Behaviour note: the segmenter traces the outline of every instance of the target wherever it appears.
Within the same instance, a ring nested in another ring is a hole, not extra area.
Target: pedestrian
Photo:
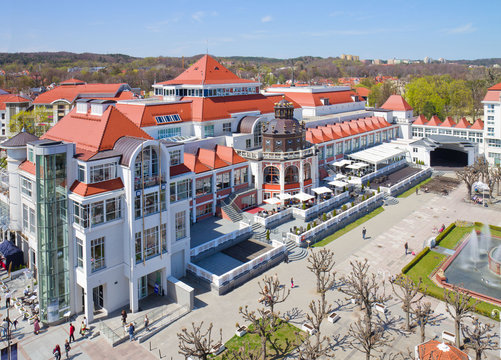
[[[408,251],[408,244],[406,241],[404,245],[405,251],[405,255],[407,255]]]
[[[291,288],[294,288],[294,281],[292,276],[291,279]]]
[[[86,327],[84,321],[82,321],[81,326],[80,333],[81,337],[85,337],[86,329]]]
[[[17,324],[18,322],[17,317],[12,323],[14,327],[14,330],[17,330]]]
[[[418,195],[418,193],[419,187],[416,187],[415,190],[416,195]]]
[[[125,309],[123,309],[121,313],[122,321],[123,325],[125,325],[127,320],[127,314]]]
[[[40,326],[38,318],[35,318],[34,323],[34,334],[37,335],[38,335],[40,330]]]
[[[85,315],[83,318],[83,322],[85,326],[86,331],[88,328],[88,321]]]
[[[54,355],[56,360],[60,360],[61,358],[61,350],[59,345],[57,344],[53,350],[53,355]]]
[[[144,327],[146,331],[149,331],[149,320],[147,314],[145,314],[144,321]]]
[[[134,329],[134,324],[131,322],[129,326],[129,335],[130,341],[131,341],[135,340],[134,335],[135,327]]]
[[[69,341],[71,344],[71,341],[75,342],[74,334],[75,328],[73,324],[71,323],[70,322],[69,333]]]
[[[363,239],[365,240],[366,236],[366,229],[367,228],[363,227],[362,232]]]
[[[288,252],[286,252],[285,255],[284,260],[287,265],[289,263],[289,259]]]
[[[70,348],[71,350],[70,344],[67,338],[65,342],[65,347],[66,359],[70,359],[69,354]]]
[[[6,295],[6,308],[10,307],[11,298],[11,294],[9,291]]]

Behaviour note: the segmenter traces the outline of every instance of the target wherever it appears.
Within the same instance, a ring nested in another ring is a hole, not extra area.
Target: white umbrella
[[[487,191],[489,190],[489,186],[486,184],[480,181],[474,183],[473,184],[472,186],[474,190],[479,191]]]
[[[349,184],[343,181],[337,180],[334,181],[332,181],[328,183],[330,185],[338,188],[342,188],[348,185]]]
[[[285,194],[279,194],[278,197],[279,198],[282,200],[287,200],[292,198],[293,197],[292,195],[288,193],[283,193]]]
[[[265,199],[264,201],[265,203],[273,205],[281,203],[281,200],[276,197],[271,197],[273,198]]]
[[[314,196],[307,194],[303,192],[301,192],[293,196],[295,198],[299,200],[300,201],[305,201],[310,200],[314,198]]]
[[[320,188],[315,188],[311,190],[317,194],[332,193],[332,190],[326,187],[318,187]]]

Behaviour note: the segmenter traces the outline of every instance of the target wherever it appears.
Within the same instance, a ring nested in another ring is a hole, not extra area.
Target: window
[[[182,120],[178,114],[173,114],[175,115],[170,115],[156,116],[155,119],[158,125],[159,124],[175,122],[181,122]]]
[[[75,202],[74,205],[74,222],[78,225],[84,228],[87,228],[89,224],[88,217],[88,213],[89,205],[83,205]]]
[[[231,123],[223,123],[223,133],[229,133],[233,132],[231,130]]]
[[[28,161],[32,162],[33,164],[34,162],[34,152],[33,148],[29,148],[28,151]]]
[[[30,197],[32,196],[32,181],[27,178],[23,176],[21,176],[21,192],[26,195]]]
[[[310,164],[306,163],[305,165],[304,163],[304,180],[308,180],[311,179],[311,168]]]
[[[251,143],[251,139],[246,139],[245,142],[246,145],[245,145],[247,149],[251,147],[252,146]]]
[[[191,197],[191,180],[187,179],[184,180],[170,183],[170,203],[186,199],[187,198]]]
[[[207,177],[200,179],[196,179],[196,196],[199,196],[207,194],[212,193],[212,177]]]
[[[181,127],[174,127],[171,126],[161,129],[158,130],[158,139],[169,138],[177,136],[181,136]]]
[[[288,167],[285,172],[285,182],[286,184],[295,183],[299,182],[299,174],[298,169],[296,166],[292,165]]]
[[[145,198],[144,211],[144,216],[155,213],[159,211],[158,204],[159,203],[158,198],[158,192],[155,192],[147,194],[143,197]]]
[[[162,224],[161,227],[161,243],[162,253],[166,253],[167,251],[167,235],[166,224]]]
[[[34,234],[35,232],[35,214],[35,210],[31,208],[29,210],[29,231]]]
[[[143,238],[145,253],[145,258],[147,259],[153,256],[155,256],[159,254],[159,239],[158,226],[148,229],[144,230],[144,240]]]
[[[106,200],[106,221],[110,221],[121,218],[121,202],[119,197],[115,198],[109,199]]]
[[[214,137],[214,125],[205,125],[204,128],[204,137]]]
[[[104,201],[100,201],[95,203],[91,204],[91,225],[97,225],[102,223],[105,221],[104,214]]]
[[[91,240],[91,271],[94,272],[99,270],[105,267],[105,256],[104,237],[102,237],[97,239]]]
[[[216,190],[218,191],[227,188],[229,188],[231,184],[230,183],[230,172],[224,172],[226,173],[221,173],[216,175]]]
[[[76,242],[77,258],[77,267],[82,268],[83,268],[83,240],[76,238]]]
[[[82,182],[86,182],[85,173],[85,166],[83,165],[78,165],[78,181]]]
[[[147,146],[137,157],[135,163],[134,173],[135,179],[135,189],[137,190],[143,186],[148,186],[159,184],[155,181],[150,181],[155,179],[159,172],[158,163],[158,156],[156,150],[151,146]],[[141,180],[144,175],[144,182]]]
[[[208,214],[212,214],[212,202],[211,202],[198,207],[197,206],[196,214],[197,218]]]
[[[23,204],[23,229],[26,233],[28,231],[29,227],[29,215],[28,206],[25,204]]]
[[[494,136],[494,128],[488,127],[487,130],[487,135],[490,136]]]
[[[116,167],[117,163],[115,161],[114,163],[110,163],[92,166],[90,168],[90,183],[94,183],[108,180],[116,178]]]
[[[141,232],[136,232],[135,237],[135,248],[136,258],[136,262],[142,261],[142,239]]]
[[[416,153],[418,152],[418,148],[413,147],[413,152]]]
[[[169,152],[170,154],[170,166],[174,166],[180,164],[181,162],[181,150],[176,150]]]
[[[176,240],[179,240],[185,237],[186,237],[186,220],[185,211],[183,211],[175,214],[175,222],[176,236]]]
[[[264,169],[264,183],[271,184],[279,184],[280,179],[279,181],[280,174],[279,169],[273,166],[269,166]]]

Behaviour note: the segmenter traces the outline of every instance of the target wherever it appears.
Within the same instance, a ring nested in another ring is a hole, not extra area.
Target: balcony
[[[135,190],[139,190],[144,187],[145,189],[156,185],[159,185],[160,183],[165,184],[166,182],[166,176],[167,175],[163,174],[160,176],[161,175],[144,176],[142,180],[142,178],[135,178],[134,183],[134,188]]]
[[[304,158],[315,154],[315,148],[316,147],[312,146],[306,149],[290,152],[264,152],[261,150],[257,150],[251,151],[235,149],[237,154],[247,159],[256,160],[288,160]]]

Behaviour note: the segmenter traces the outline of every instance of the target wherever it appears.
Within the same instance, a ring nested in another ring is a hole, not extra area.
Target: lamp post
[[[501,357],[501,310],[499,309],[493,309],[491,313],[491,315],[495,318],[497,312],[497,315],[500,321],[500,330],[499,337],[500,341],[499,341],[498,345],[500,348],[500,359]]]

